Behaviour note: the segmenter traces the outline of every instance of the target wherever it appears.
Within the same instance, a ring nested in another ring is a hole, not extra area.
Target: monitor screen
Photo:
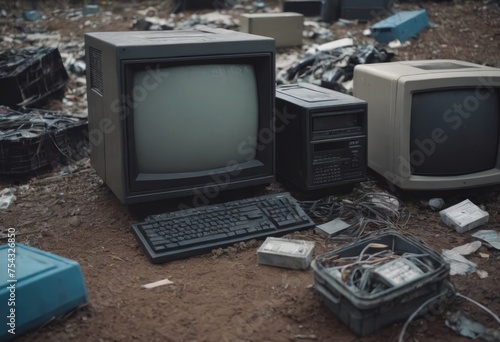
[[[250,150],[240,154],[239,145],[250,137],[257,137],[259,115],[257,86],[253,66],[244,64],[206,64],[163,68],[159,70],[165,77],[143,97],[141,92],[133,92],[135,149],[139,173],[181,173],[215,169],[225,167],[229,161],[240,163],[255,159],[255,146],[249,146]],[[141,70],[134,73],[133,78],[134,88],[144,84],[150,75],[149,70]]]
[[[460,175],[492,169],[496,165],[499,137],[500,117],[498,96],[496,92],[484,99],[479,100],[476,95],[476,88],[460,89],[433,90],[413,94],[411,108],[410,135],[410,158],[413,175]]]

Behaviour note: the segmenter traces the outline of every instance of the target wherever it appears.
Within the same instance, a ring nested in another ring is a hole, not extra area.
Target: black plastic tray
[[[321,301],[345,324],[355,333],[360,336],[364,336],[397,322],[406,320],[423,302],[439,294],[445,295],[451,289],[446,281],[449,276],[449,266],[438,254],[422,244],[416,239],[393,232],[388,232],[369,236],[336,250],[320,255],[312,262],[311,267],[314,274],[315,288]],[[364,248],[371,243],[380,243],[386,245],[397,254],[409,253],[428,254],[427,261],[433,266],[433,270],[428,272],[423,276],[403,285],[390,288],[375,294],[365,294],[351,290],[344,282],[329,274],[323,261],[337,254],[341,258],[359,255]]]
[[[0,90],[0,104],[6,106],[16,109],[22,107],[40,108],[49,98],[62,99],[64,95],[65,88],[69,78],[61,57],[57,48],[43,47],[39,48],[33,48],[16,51],[5,51],[0,54]]]
[[[73,160],[78,160],[85,156],[88,143],[85,133],[88,129],[87,119],[79,118],[60,113],[39,113],[35,111],[18,112],[6,107],[0,106],[0,175],[17,175],[26,174],[47,167],[51,167]]]

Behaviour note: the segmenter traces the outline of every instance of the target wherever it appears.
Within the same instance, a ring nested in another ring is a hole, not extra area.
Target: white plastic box
[[[297,269],[307,269],[312,261],[314,250],[314,242],[302,240],[296,240],[280,238],[268,237],[257,251],[257,260],[259,264],[283,267]]]
[[[459,233],[463,233],[477,227],[481,226],[488,222],[489,218],[489,214],[481,209],[469,200],[468,199],[441,211],[440,212],[441,219],[446,225],[455,229]]]
[[[258,35],[274,38],[276,47],[285,47],[302,45],[303,29],[304,16],[302,14],[290,12],[283,12],[281,13],[260,13],[242,14],[240,17],[240,31],[243,32]]]

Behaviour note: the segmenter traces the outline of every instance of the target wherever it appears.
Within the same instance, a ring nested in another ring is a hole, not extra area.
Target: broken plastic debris
[[[431,198],[428,203],[430,208],[433,210],[441,210],[445,205],[445,203],[443,199],[441,198]]]
[[[496,329],[488,328],[473,319],[460,311],[459,311],[452,314],[448,314],[445,323],[446,325],[458,334],[467,337],[474,339],[479,339],[485,341],[500,341],[500,331]]]
[[[70,164],[70,165],[65,166],[60,173],[60,176],[66,176],[73,173],[74,172],[78,169],[78,166],[74,164]]]
[[[321,234],[328,237],[332,237],[346,230],[350,227],[352,226],[352,225],[344,221],[339,218],[335,218],[335,219],[320,225],[316,225],[315,231],[316,233]]]
[[[318,48],[319,51],[330,51],[335,49],[344,47],[353,46],[354,42],[352,38],[343,38],[319,45]]]
[[[479,253],[480,257],[484,259],[489,259],[489,254],[485,253]]]
[[[497,232],[493,230],[480,230],[475,233],[471,236],[482,240],[486,242],[498,250],[500,250],[500,234]]]
[[[388,43],[388,46],[391,48],[398,48],[407,46],[411,45],[411,42],[409,40],[402,43],[398,40],[397,39]]]
[[[16,196],[13,194],[12,189],[8,188],[6,188],[1,191],[0,192],[0,209],[7,209],[10,205],[12,202],[16,200]]]
[[[298,58],[298,53],[294,51],[291,51],[285,54],[278,54],[276,57],[276,67],[278,70],[282,70],[290,67]]]
[[[174,24],[170,22],[165,19],[157,17],[144,17],[146,18],[141,18],[133,22],[132,27],[133,29],[138,30],[160,31],[163,30],[171,30],[174,28]]]
[[[75,60],[74,62],[70,64],[68,68],[69,70],[70,71],[78,75],[85,75],[86,69],[86,62],[83,60]]]
[[[385,193],[381,192],[382,193],[376,193],[366,197],[370,198],[372,203],[379,208],[382,209],[389,211],[396,211],[400,209],[400,202],[397,198]]]
[[[487,271],[483,270],[477,270],[476,273],[479,277],[480,279],[484,279],[488,277],[488,275],[489,275]]]
[[[341,38],[343,39],[338,39],[330,42],[319,45],[316,44],[311,47],[306,51],[306,55],[311,55],[316,53],[320,51],[325,52],[354,45],[354,40],[351,38]]]
[[[141,288],[150,289],[160,286],[173,284],[173,282],[168,279],[165,279],[151,283],[146,284],[141,286]]]
[[[138,10],[137,13],[143,16],[149,16],[147,17],[156,16],[156,17],[158,16],[158,12],[157,8],[151,6],[143,10]]]
[[[467,259],[457,252],[452,250],[443,250],[442,253],[443,258],[446,262],[450,264],[450,275],[467,275],[476,271],[477,265]]]
[[[470,243],[468,243],[454,248],[451,250],[458,253],[461,255],[468,255],[473,253],[477,251],[481,246],[482,245],[480,241],[474,241]]]
[[[328,43],[324,48],[329,50],[313,52],[320,47],[317,47],[309,51],[313,53],[306,54],[302,60],[295,63],[288,70],[283,70],[277,75],[277,84],[284,84],[306,82],[345,93],[351,93],[352,87],[353,70],[355,66],[359,64],[387,62],[393,57],[393,53],[378,49],[372,45],[360,45],[344,46],[352,43],[349,37],[341,40]],[[341,47],[331,48],[338,44]]]
[[[266,4],[262,1],[254,1],[253,4],[254,7],[258,9],[262,9],[266,8]]]

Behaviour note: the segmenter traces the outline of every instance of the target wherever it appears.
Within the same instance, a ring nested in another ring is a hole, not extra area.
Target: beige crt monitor
[[[457,189],[490,185],[500,183],[500,69],[456,60],[421,60],[358,65],[354,70],[354,96],[368,102],[368,166],[398,187],[409,190]]]

